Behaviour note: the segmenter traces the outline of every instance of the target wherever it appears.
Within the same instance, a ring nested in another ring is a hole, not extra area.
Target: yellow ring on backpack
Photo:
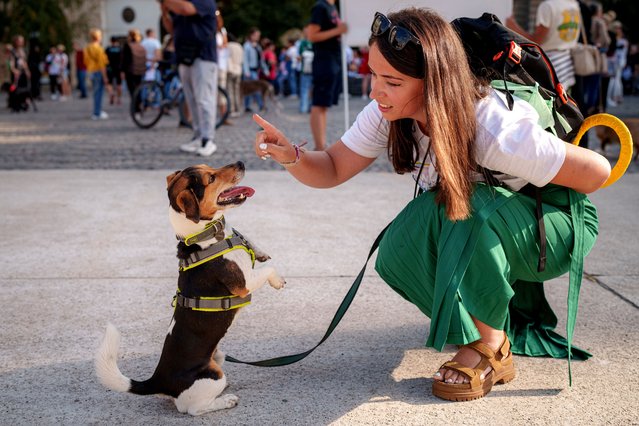
[[[631,161],[633,149],[632,138],[629,130],[625,124],[618,118],[609,114],[601,113],[587,117],[582,124],[577,135],[572,143],[576,146],[586,131],[593,127],[600,126],[605,126],[611,128],[619,137],[621,147],[619,157],[609,177],[602,187],[606,187],[617,181],[626,171]]]

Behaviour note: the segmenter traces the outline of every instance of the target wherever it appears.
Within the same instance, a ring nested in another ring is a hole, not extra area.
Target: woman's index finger
[[[274,126],[269,122],[257,114],[253,114],[253,120],[264,129],[267,133],[272,135],[275,134],[280,134],[281,132]]]

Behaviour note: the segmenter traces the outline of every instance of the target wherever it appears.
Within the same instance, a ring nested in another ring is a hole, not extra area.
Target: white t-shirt
[[[226,35],[226,30],[223,26],[216,34],[217,57],[217,61],[218,69],[224,71],[228,70],[229,55],[228,44],[224,47],[224,39]]]
[[[49,64],[48,69],[48,75],[60,75],[62,71],[62,56],[58,53],[51,53],[46,56],[46,62]]]
[[[156,51],[161,50],[162,48],[161,44],[158,39],[154,38],[147,38],[149,37],[143,39],[140,43],[146,52],[146,57],[147,61],[153,61],[156,57]]]
[[[576,0],[545,0],[538,6],[536,17],[536,24],[543,26],[549,29],[545,40],[541,43],[541,47],[545,50],[566,50],[575,46],[579,36],[581,22],[579,5]]]
[[[290,58],[291,62],[291,66],[293,70],[297,71],[301,71],[301,60],[299,52],[299,43],[296,42],[295,44],[289,47],[286,51],[286,55]]]
[[[537,123],[539,117],[534,108],[524,101],[515,97],[513,111],[508,110],[504,95],[492,89],[490,94],[478,102],[476,107],[477,119],[476,149],[475,158],[478,164],[487,169],[501,173],[494,177],[516,192],[528,183],[543,187],[554,178],[562,165],[566,154],[565,142],[540,127]],[[383,118],[376,101],[372,101],[358,115],[353,125],[340,139],[352,151],[364,157],[375,158],[387,151],[389,122]],[[419,179],[419,184],[425,191],[436,185],[438,176],[435,166],[436,159],[431,148]],[[412,173],[414,178],[417,178],[428,144],[429,139],[415,126],[414,135],[420,146],[419,161]],[[473,171],[475,180],[483,180],[478,173]]]
[[[228,61],[228,73],[229,73],[235,76],[238,76],[242,74],[242,65],[244,52],[241,44],[237,42],[233,41],[229,41],[227,48],[229,54]]]

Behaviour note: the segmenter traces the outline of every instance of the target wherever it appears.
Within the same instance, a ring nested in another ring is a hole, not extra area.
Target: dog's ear
[[[185,213],[186,217],[193,222],[198,223],[200,219],[200,213],[199,204],[195,195],[191,189],[185,189],[179,193],[176,199],[176,203],[180,210]]]
[[[169,188],[173,180],[179,175],[181,171],[179,170],[167,176],[166,180],[167,182],[167,189]]]

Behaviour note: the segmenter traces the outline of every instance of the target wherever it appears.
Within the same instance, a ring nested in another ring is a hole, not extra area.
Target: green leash
[[[373,254],[378,247],[379,243],[390,225],[390,222],[380,233],[373,243],[366,261],[364,265],[340,305],[329,326],[327,331],[317,345],[306,351],[298,354],[283,356],[265,360],[249,362],[239,360],[228,355],[224,358],[229,362],[264,367],[278,367],[292,364],[302,360],[311,353],[325,341],[326,341],[338,325],[348,309],[358,290],[364,275],[368,263]]]

